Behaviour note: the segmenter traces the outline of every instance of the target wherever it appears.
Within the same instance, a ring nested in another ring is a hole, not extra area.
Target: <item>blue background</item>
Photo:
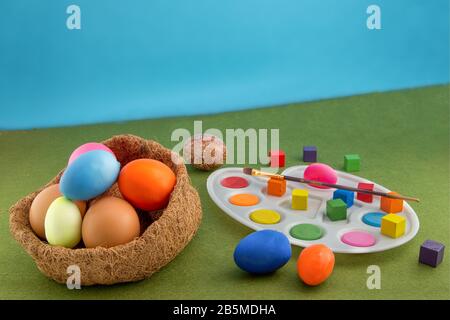
[[[0,129],[17,129],[80,124],[177,115],[203,114],[355,94],[445,83],[449,83],[449,0],[340,0],[222,0],[151,0],[117,1],[105,0],[41,1],[0,0]],[[366,26],[366,9],[371,4],[380,5],[382,12],[382,30],[368,30]],[[74,3],[81,7],[82,30],[67,30],[66,25],[66,7]]]

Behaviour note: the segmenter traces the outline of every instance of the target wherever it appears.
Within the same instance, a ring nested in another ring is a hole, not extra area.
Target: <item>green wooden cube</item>
[[[348,172],[356,172],[360,170],[360,166],[361,162],[360,156],[357,154],[349,154],[344,156],[344,170]]]
[[[337,199],[328,200],[327,203],[326,213],[329,219],[332,221],[346,220],[347,218],[347,208],[346,204],[341,198]]]

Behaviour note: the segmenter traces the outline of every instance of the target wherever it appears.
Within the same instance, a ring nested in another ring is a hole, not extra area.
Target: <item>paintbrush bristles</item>
[[[254,169],[250,168],[243,168],[243,173],[248,175],[257,176],[262,176],[276,179],[280,180],[284,180],[284,176],[283,175],[275,174]]]

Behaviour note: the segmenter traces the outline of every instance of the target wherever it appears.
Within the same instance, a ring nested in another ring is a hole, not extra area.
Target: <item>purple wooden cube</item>
[[[317,147],[315,146],[304,146],[303,149],[303,161],[306,162],[317,162]]]
[[[419,262],[425,264],[435,267],[442,262],[444,253],[445,246],[442,244],[438,242],[431,240],[427,240],[421,245],[420,249],[419,258]]]

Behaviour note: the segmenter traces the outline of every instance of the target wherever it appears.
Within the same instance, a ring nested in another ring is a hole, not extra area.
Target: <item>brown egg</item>
[[[82,224],[82,238],[84,243],[87,248],[92,248],[100,246],[108,248],[129,242],[138,237],[140,233],[140,229],[139,218],[135,210],[127,201],[114,197],[103,197],[94,203],[87,211]]]
[[[54,184],[44,189],[36,196],[31,205],[29,213],[29,221],[32,229],[41,239],[45,239],[45,230],[44,223],[46,214],[49,207],[52,202],[57,198],[63,196],[59,190],[59,184]],[[82,219],[86,211],[86,202],[82,201],[74,201],[80,211]]]
[[[183,156],[186,162],[190,164],[194,167],[200,170],[209,171],[214,170],[222,166],[226,161],[227,151],[226,146],[222,140],[216,136],[205,134],[198,134],[200,135],[195,135],[187,140],[183,148]]]

